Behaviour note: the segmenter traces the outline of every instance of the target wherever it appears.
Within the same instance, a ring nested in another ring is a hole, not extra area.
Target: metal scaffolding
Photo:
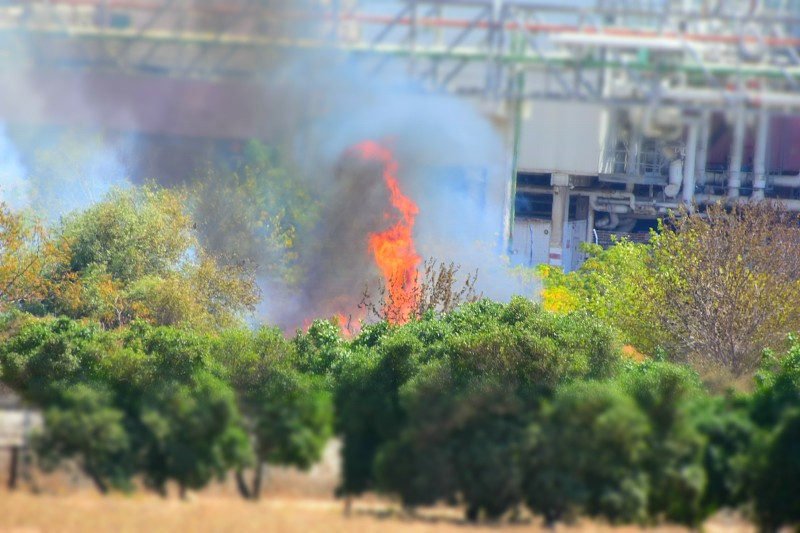
[[[31,67],[85,69],[202,79],[257,78],[265,75],[265,69],[284,51],[347,55],[358,58],[371,71],[402,72],[430,88],[494,100],[541,99],[599,102],[615,106],[671,106],[695,111],[735,106],[800,111],[800,3],[790,0],[598,0],[590,7],[538,1],[504,0],[296,0],[288,7],[274,0],[6,0],[0,3],[0,65],[6,68]]]

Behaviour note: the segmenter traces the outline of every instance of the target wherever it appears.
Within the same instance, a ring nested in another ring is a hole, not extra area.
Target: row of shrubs
[[[258,497],[261,476],[246,481],[245,470],[266,463],[308,467],[316,461],[331,434],[332,419],[331,396],[321,378],[298,371],[292,357],[296,352],[278,329],[263,328],[259,331],[231,330],[211,336],[169,327],[152,327],[138,321],[129,328],[104,332],[98,325],[66,319],[39,319],[11,314],[3,322],[5,339],[0,345],[0,368],[2,379],[26,401],[44,410],[44,430],[33,442],[41,466],[51,470],[67,459],[75,461],[102,492],[133,489],[133,479],[140,476],[148,487],[163,493],[172,480],[182,489],[197,489],[233,470],[243,497]]]
[[[585,313],[552,314],[526,299],[514,298],[508,305],[482,300],[440,317],[430,313],[401,327],[383,323],[367,326],[352,340],[343,339],[336,324],[320,320],[288,342],[276,329],[226,331],[212,336],[136,323],[129,328],[106,333],[96,326],[63,319],[40,320],[17,315],[6,318],[0,352],[1,379],[45,412],[46,426],[35,445],[44,464],[53,466],[67,457],[77,461],[101,489],[129,489],[136,475],[159,491],[172,479],[184,488],[197,488],[232,470],[245,497],[258,494],[259,479],[245,480],[245,468],[264,463],[308,466],[318,457],[325,442],[333,433],[343,437],[341,495],[374,491],[396,496],[408,507],[444,502],[465,506],[469,519],[495,518],[525,505],[551,523],[586,515],[616,523],[672,522],[695,526],[720,508],[741,508],[766,531],[800,521],[800,344],[791,342],[786,355],[766,354],[751,394],[710,395],[690,368],[661,361],[622,359],[613,330]]]
[[[796,344],[779,360],[767,353],[753,393],[711,396],[690,367],[650,360],[639,363],[622,358],[612,330],[586,314],[555,315],[528,300],[517,298],[507,305],[484,300],[437,319],[431,316],[396,329],[383,324],[369,327],[349,345],[346,358],[332,358],[338,433],[344,437],[342,492],[354,495],[370,489],[397,496],[408,507],[444,502],[464,504],[469,519],[498,517],[524,504],[551,524],[585,515],[618,523],[650,524],[664,521],[696,526],[720,508],[742,508],[767,531],[800,520],[800,345]]]

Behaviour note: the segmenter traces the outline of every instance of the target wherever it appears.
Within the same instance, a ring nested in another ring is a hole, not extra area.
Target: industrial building
[[[313,120],[314,106],[296,106],[308,116],[284,116],[265,93],[263,76],[285,51],[320,54],[321,62],[337,53],[357,58],[370,73],[409,77],[431,92],[456,94],[472,100],[489,117],[504,140],[508,156],[502,171],[493,170],[487,185],[490,198],[501,198],[505,208],[496,222],[515,264],[530,266],[544,262],[573,270],[582,259],[577,247],[580,241],[607,242],[611,233],[640,238],[666,210],[715,202],[781,198],[792,209],[800,209],[800,4],[797,0],[528,0],[310,0],[287,3],[270,0],[4,0],[0,8],[0,120],[14,124],[38,123],[97,127],[113,135],[137,134],[178,146],[204,140],[230,147],[247,138],[271,139],[274,128]],[[20,78],[37,87],[37,98],[22,98]]]

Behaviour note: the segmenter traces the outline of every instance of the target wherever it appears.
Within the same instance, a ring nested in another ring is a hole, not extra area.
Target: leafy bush
[[[63,460],[74,459],[83,471],[91,478],[98,490],[105,493],[111,488],[130,490],[136,462],[131,440],[125,424],[125,413],[114,405],[112,392],[104,387],[79,384],[65,389],[58,400],[50,404],[44,412],[44,431],[34,437],[33,446],[45,470],[54,470]]]
[[[244,426],[251,440],[255,457],[255,473],[252,484],[248,486],[241,467],[237,472],[237,482],[243,497],[257,499],[260,495],[263,464],[286,465],[308,468],[319,459],[331,434],[333,417],[331,395],[321,377],[301,373],[291,365],[297,361],[293,344],[285,340],[281,331],[265,327],[256,333],[246,330],[235,330],[227,332],[218,339],[213,350],[216,360],[223,366],[223,371],[235,391],[237,404],[242,415]]]
[[[612,384],[599,382],[579,382],[559,389],[552,401],[546,405],[539,420],[528,429],[524,462],[525,477],[524,486],[526,501],[531,509],[543,515],[550,524],[562,519],[585,515],[605,518],[612,522],[645,522],[648,517],[649,481],[644,471],[651,429],[649,420],[631,397]]]
[[[748,466],[749,458],[758,441],[758,429],[749,417],[747,409],[749,399],[745,397],[722,397],[706,396],[695,401],[691,407],[693,417],[698,430],[704,436],[706,443],[703,455],[703,465],[707,478],[707,483],[703,498],[704,514],[711,514],[720,508],[735,508],[746,504],[749,480],[751,476]]]
[[[127,487],[131,474],[140,473],[156,488],[162,491],[167,480],[174,479],[184,488],[196,488],[205,484],[214,474],[222,475],[228,467],[248,459],[249,446],[240,426],[232,393],[227,385],[209,372],[208,343],[201,336],[168,328],[152,328],[139,322],[131,329],[116,333],[103,333],[97,327],[62,318],[55,320],[30,320],[0,348],[4,380],[33,404],[45,408],[46,427],[37,445],[47,466],[54,467],[62,460],[74,457],[102,491],[112,487]]]
[[[495,518],[522,501],[520,457],[526,428],[541,402],[561,383],[580,378],[611,376],[620,363],[612,331],[586,315],[557,316],[524,299],[515,297],[509,305],[482,300],[444,315],[440,320],[430,313],[401,327],[371,326],[355,339],[336,374],[336,401],[337,427],[344,437],[344,476],[342,490],[350,495],[374,488],[400,495],[407,506],[462,498],[472,519],[482,513]]]
[[[754,517],[763,531],[774,531],[783,525],[800,524],[800,504],[796,496],[800,489],[800,412],[800,344],[794,337],[790,337],[790,344],[786,354],[779,358],[771,351],[765,352],[760,370],[756,373],[756,387],[750,406],[752,419],[761,429],[750,451],[750,459],[747,465],[750,474],[747,494],[753,503]]]
[[[641,466],[651,482],[648,500],[648,516],[657,520],[661,519],[695,527],[708,515],[702,504],[707,481],[702,462],[705,440],[698,427],[690,409],[691,401],[702,396],[703,392],[698,376],[689,368],[668,363],[648,362],[634,367],[620,376],[621,384],[633,398],[649,420],[651,429],[647,446],[647,453]]]
[[[777,531],[783,525],[800,525],[800,500],[797,496],[800,491],[800,408],[790,408],[785,411],[777,427],[763,436],[759,446],[754,447],[750,467],[754,473],[751,491],[755,518],[762,531]]]

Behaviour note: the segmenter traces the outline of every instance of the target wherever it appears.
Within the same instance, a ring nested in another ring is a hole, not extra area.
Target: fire
[[[387,220],[396,219],[395,224],[385,232],[369,234],[369,250],[374,256],[376,262],[387,284],[387,300],[385,312],[391,321],[402,324],[408,321],[413,310],[417,291],[417,268],[421,260],[415,249],[413,238],[413,227],[419,210],[415,203],[401,192],[397,176],[400,167],[391,150],[374,141],[365,141],[353,149],[363,160],[379,162],[383,167],[383,177],[390,194],[390,204],[400,214],[385,213]]]

